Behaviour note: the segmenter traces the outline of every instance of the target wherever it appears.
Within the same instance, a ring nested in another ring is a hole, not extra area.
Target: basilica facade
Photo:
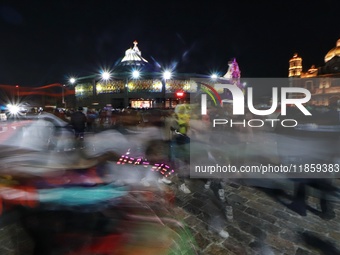
[[[125,55],[114,68],[110,79],[106,80],[92,78],[80,81],[75,84],[75,88],[76,104],[90,107],[101,108],[108,105],[114,108],[124,108],[128,107],[135,108],[173,108],[179,103],[190,102],[190,94],[199,92],[201,85],[196,81],[203,79],[208,83],[214,83],[211,77],[197,74],[176,74],[171,77],[164,78],[164,71],[159,66],[151,64],[142,55],[135,40],[134,46],[125,51]],[[239,80],[240,76],[240,72],[236,59],[229,62],[229,68],[227,72],[221,79],[233,78]],[[138,77],[133,75],[138,71]]]
[[[305,72],[303,71],[302,58],[295,53],[289,61],[289,70],[288,77],[290,78],[290,82],[291,86],[298,87],[302,87],[308,89],[311,93],[312,97],[309,103],[312,105],[327,106],[336,106],[338,109],[340,106],[340,38],[336,43],[335,47],[328,51],[324,58],[325,65],[318,67],[312,66]]]

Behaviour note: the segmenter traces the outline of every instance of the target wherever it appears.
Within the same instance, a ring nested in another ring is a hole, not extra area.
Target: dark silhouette
[[[318,237],[311,233],[306,232],[301,234],[303,239],[305,242],[307,244],[319,250],[320,254],[327,255],[340,255],[340,251],[335,247],[335,245],[327,240],[324,240]]]
[[[306,202],[307,196],[306,192],[307,186],[314,188],[320,192],[320,204],[321,212],[314,210],[310,210],[325,220],[329,220],[334,218],[335,214],[333,210],[333,206],[327,197],[329,195],[336,195],[338,189],[332,185],[332,179],[302,179],[300,180],[295,180],[295,195],[292,203],[286,206],[302,216],[306,216],[307,205]]]
[[[84,138],[84,133],[86,128],[87,118],[85,114],[83,112],[83,108],[79,106],[78,110],[71,115],[71,124],[74,130],[75,134],[75,138],[77,139],[81,138],[80,139]]]

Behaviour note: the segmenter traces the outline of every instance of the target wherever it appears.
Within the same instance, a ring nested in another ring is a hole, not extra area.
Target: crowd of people
[[[132,108],[114,109],[110,107],[106,107],[99,109],[83,107],[79,107],[76,109],[62,109],[56,108],[53,112],[56,116],[66,121],[72,123],[71,116],[81,116],[80,111],[86,116],[86,121],[82,118],[85,125],[85,132],[94,132],[109,128],[113,128],[119,126],[145,126],[154,125],[159,126],[163,124],[164,118],[167,114],[173,110],[169,109],[136,109]]]
[[[174,109],[164,110],[160,111],[150,110],[138,110],[132,109],[114,110],[105,108],[98,111],[79,107],[77,111],[73,111],[63,112],[64,116],[70,123],[74,129],[76,138],[83,138],[85,132],[94,132],[104,127],[131,126],[156,126],[162,130],[162,146],[167,148],[163,151],[168,155],[161,155],[161,160],[176,169],[178,180],[178,189],[185,194],[191,193],[190,184],[190,148],[191,140],[203,139],[204,145],[208,145],[204,151],[205,155],[200,155],[208,160],[215,161],[223,158],[224,163],[230,163],[237,166],[257,160],[263,160],[263,158],[256,158],[246,153],[247,146],[252,142],[254,136],[252,128],[246,127],[236,126],[224,133],[226,139],[222,139],[217,134],[206,132],[207,128],[211,127],[211,123],[214,118],[221,118],[226,119],[234,117],[230,109],[226,108],[210,108],[207,115],[202,115],[192,109],[190,105],[179,105]],[[321,193],[321,197],[320,201],[321,207],[320,217],[327,219],[335,218],[331,203],[327,199],[328,193],[336,192],[337,190],[332,184],[331,179],[324,180],[318,179],[310,180],[301,178],[299,179],[288,179],[295,183],[295,196],[291,204],[286,204],[288,208],[303,216],[306,216],[307,200],[306,190],[310,187],[318,189]],[[216,197],[225,205],[221,207],[226,210],[231,207],[224,191],[225,179],[216,179],[205,179],[205,189],[213,189]],[[150,159],[159,160],[152,154],[159,153],[160,149],[150,149],[156,145],[151,143],[146,152],[146,156]],[[221,145],[221,148],[227,148],[226,151],[209,150],[211,144],[217,145]],[[223,237],[227,237],[228,233],[220,226],[218,230]],[[160,182],[168,184],[172,183],[170,179],[163,177]],[[245,119],[252,119],[251,113],[245,115]],[[225,211],[225,215],[230,215],[230,209],[229,212]],[[144,178],[142,182],[147,183]],[[201,138],[202,133],[206,133]],[[223,145],[226,141],[227,145]]]

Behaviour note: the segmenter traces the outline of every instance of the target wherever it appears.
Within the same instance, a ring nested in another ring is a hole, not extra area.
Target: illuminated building
[[[195,81],[195,78],[204,78],[196,74],[174,74],[168,73],[169,77],[164,76],[164,70],[157,64],[153,65],[149,61],[142,57],[142,54],[137,45],[137,41],[133,41],[134,46],[125,51],[125,55],[113,69],[110,73],[110,79],[97,79],[93,78],[80,80],[75,84],[75,90],[77,105],[101,108],[107,105],[117,108],[131,107],[136,108],[151,108],[160,107],[173,108],[179,103],[189,102],[190,93],[194,93],[198,91],[200,87]],[[236,59],[229,63],[229,71],[233,83],[239,81],[240,75],[240,71]],[[179,98],[177,91],[183,92]],[[222,79],[228,79],[225,77],[219,77]]]
[[[340,106],[340,38],[337,42],[335,47],[333,48],[326,54],[324,59],[325,63],[322,67],[315,67],[314,65],[305,72],[302,71],[302,59],[295,54],[289,62],[289,75],[288,75],[291,79],[291,86],[307,88],[311,93],[312,97],[309,103],[313,105],[325,105],[323,106],[335,105]]]
[[[126,50],[123,58],[110,70],[103,70],[101,75],[89,75],[82,77],[69,77],[68,84],[63,84],[57,83],[35,88],[35,89],[16,86],[5,86],[9,92],[16,101],[25,101],[36,107],[53,108],[73,108],[80,106],[91,108],[101,109],[107,106],[114,108],[124,108],[128,107],[137,108],[173,108],[179,103],[186,103],[190,102],[190,95],[195,95],[201,93],[209,94],[208,103],[212,103],[216,105],[223,99],[228,99],[231,95],[227,89],[215,89],[214,84],[218,82],[237,86],[244,90],[244,84],[240,82],[241,72],[235,58],[228,62],[229,67],[227,73],[223,76],[216,74],[208,75],[184,73],[172,73],[173,70],[168,70],[164,69],[157,63],[153,65],[146,59],[142,57],[142,54],[138,47],[137,41],[133,41],[134,46]]]
[[[96,80],[92,79],[81,81],[76,84],[75,91],[78,105],[94,105],[101,107],[108,104],[115,108],[132,107],[137,108],[172,107],[176,105],[178,101],[174,93],[178,90],[182,90],[186,92],[190,92],[190,81],[187,77],[164,79],[162,75],[164,70],[156,65],[152,65],[143,57],[137,45],[137,41],[134,41],[134,47],[126,50],[125,55],[113,69],[111,78],[107,80],[100,79]]]
[[[289,73],[288,77],[299,77],[301,75],[302,69],[302,58],[297,55],[297,53],[295,53],[293,57],[289,60]]]

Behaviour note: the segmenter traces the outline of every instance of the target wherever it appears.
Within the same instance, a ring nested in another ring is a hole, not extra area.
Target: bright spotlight
[[[163,72],[163,78],[166,80],[171,78],[172,74],[170,71],[167,70]]]
[[[76,82],[76,79],[72,77],[72,78],[69,79],[69,81],[72,85],[73,84]]]
[[[109,72],[105,71],[104,72],[103,71],[101,75],[103,80],[109,80],[111,76],[111,74]]]
[[[8,110],[11,115],[15,115],[19,114],[20,110],[20,107],[17,105],[8,104],[7,107]]]
[[[218,77],[219,76],[215,73],[211,75],[211,79],[216,80]]]
[[[138,70],[134,70],[132,73],[132,77],[135,79],[138,79],[140,76],[140,72]]]

